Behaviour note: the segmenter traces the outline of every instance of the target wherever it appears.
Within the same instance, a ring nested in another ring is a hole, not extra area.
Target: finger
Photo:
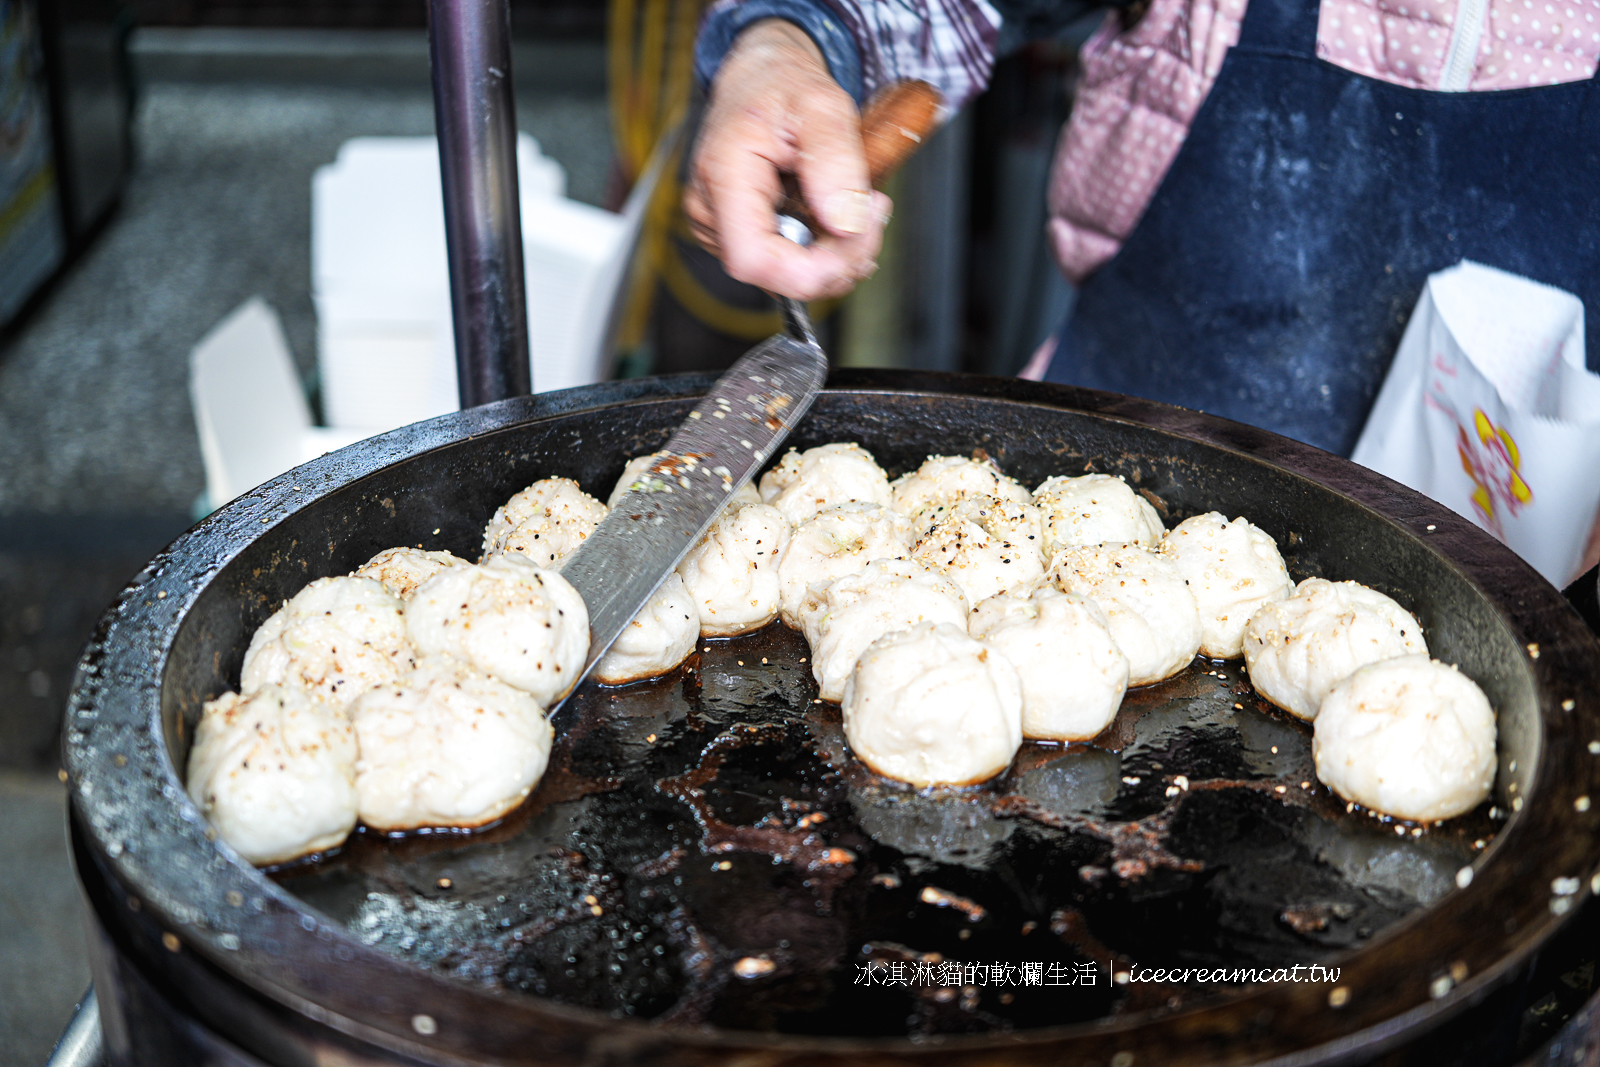
[[[721,247],[715,227],[715,221],[702,189],[697,181],[692,181],[684,190],[683,203],[684,213],[692,235],[703,248],[716,258],[721,259]]]
[[[860,130],[859,114],[852,99],[840,89],[830,85],[796,96],[792,118],[796,143],[795,168],[805,200],[826,231],[838,237],[851,237],[882,228],[874,219],[869,173]]]
[[[814,255],[778,235],[774,206],[781,198],[780,169],[792,156],[792,151],[758,115],[731,118],[709,137],[698,159],[697,176],[703,192],[702,227],[713,232],[727,273],[735,279],[801,299],[812,299],[820,292],[833,290],[849,277],[849,263],[835,255]]]
[[[876,227],[866,233],[842,237],[825,233],[808,248],[802,250],[780,237],[756,252],[776,257],[765,270],[745,272],[743,265],[729,269],[729,274],[739,280],[761,279],[753,283],[774,292],[804,300],[824,299],[845,296],[861,280],[871,276],[877,271],[876,259],[881,247],[882,226],[892,211],[892,201],[884,194],[874,193],[870,202]],[[798,250],[803,258],[794,258]]]
[[[758,148],[756,138],[731,131],[725,144],[711,138],[697,157],[693,179],[684,194],[684,208],[692,232],[703,247],[722,260],[729,277],[800,299],[814,299],[846,293],[863,270],[862,260],[876,253],[870,242],[855,238],[853,248],[806,250],[778,235],[773,203],[780,188],[776,168]]]
[[[861,274],[862,264],[848,253],[821,246],[803,248],[774,233],[748,242],[740,257],[724,255],[724,265],[728,274],[736,280],[759,286],[772,292],[802,300],[813,300],[842,295],[851,289]]]
[[[841,236],[826,234],[815,242],[813,249],[836,257],[837,264],[832,269],[843,272],[850,282],[845,291],[856,282],[871,276],[877,269],[877,258],[881,251],[884,226],[892,213],[892,201],[885,194],[874,192],[868,201],[873,225],[860,234]],[[838,292],[831,292],[827,295],[843,295]],[[829,285],[830,290],[838,287]]]

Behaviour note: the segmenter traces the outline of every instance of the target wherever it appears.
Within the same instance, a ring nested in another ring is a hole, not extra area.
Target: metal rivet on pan
[[[234,907],[242,907],[244,900],[242,893],[236,890],[227,891],[225,898],[228,904]]]
[[[1527,651],[1531,658],[1536,659],[1539,657],[1540,651],[1538,643],[1530,643],[1526,646]]]
[[[1451,965],[1449,974],[1456,983],[1464,982],[1470,972],[1467,964],[1463,961],[1458,960]]]
[[[411,1024],[414,1030],[418,1033],[425,1036],[432,1035],[437,1032],[437,1024],[432,1016],[425,1014],[417,1014],[412,1017]]]
[[[170,932],[163,932],[161,939],[163,946],[170,952],[176,953],[180,950],[181,944],[177,936]]]
[[[1441,975],[1430,984],[1429,990],[1430,996],[1434,999],[1439,999],[1447,995],[1455,985],[1454,981],[1449,975]]]
[[[1347,988],[1341,987],[1335,987],[1328,993],[1328,1002],[1329,1006],[1336,1009],[1344,1007],[1350,1000],[1350,992]]]
[[[1131,1052],[1121,1051],[1113,1055],[1110,1061],[1110,1067],[1132,1067],[1135,1062],[1135,1057]]]
[[[1574,809],[1578,812],[1585,812],[1589,810],[1591,806],[1590,798],[1586,795],[1575,798],[1574,805]]]
[[[1566,699],[1561,706],[1563,711],[1572,711],[1575,707],[1575,701],[1571,699]]]
[[[1474,875],[1473,868],[1469,865],[1459,869],[1455,877],[1455,881],[1459,888],[1465,889],[1471,884]]]
[[[1428,524],[1426,528],[1429,531],[1433,531],[1437,529],[1436,524]]]

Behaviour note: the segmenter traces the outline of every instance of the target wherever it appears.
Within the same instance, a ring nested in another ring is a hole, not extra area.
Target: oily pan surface
[[[1091,746],[1025,745],[1010,773],[985,787],[923,795],[873,776],[845,752],[836,708],[816,703],[803,639],[779,625],[745,639],[705,641],[687,667],[661,680],[613,690],[586,686],[559,715],[552,767],[528,804],[489,831],[388,840],[361,834],[332,858],[279,871],[280,884],[378,948],[463,979],[595,1008],[689,1024],[833,1035],[977,1032],[1068,1023],[1206,997],[1224,986],[1114,985],[1109,973],[1132,966],[1274,967],[1328,962],[1448,892],[1494,826],[1483,811],[1417,836],[1343,807],[1312,776],[1308,729],[1254,698],[1239,663],[1198,662],[1177,678],[1130,694],[1116,723]],[[1455,569],[1358,505],[1279,469],[1155,431],[1053,409],[964,397],[825,394],[793,439],[795,447],[857,439],[896,475],[933,453],[985,451],[1025,484],[1089,469],[1122,475],[1163,501],[1167,526],[1206,509],[1246,516],[1278,539],[1294,577],[1357,578],[1393,596],[1420,618],[1435,656],[1460,665],[1516,723],[1537,724],[1532,695],[1503,622]],[[443,448],[379,472],[292,518],[291,536],[248,548],[199,599],[180,633],[164,690],[170,744],[180,765],[200,702],[235,683],[247,635],[276,605],[313,577],[349,571],[383,547],[413,543],[475,557],[482,524],[504,499],[538,477],[566,475],[603,497],[628,457],[657,448],[690,405],[664,401],[565,416]],[[919,986],[864,984],[867,963],[925,965]],[[952,987],[944,961],[991,965]],[[1532,756],[1531,725],[1501,740]],[[1022,985],[1022,964],[1037,965],[1050,984]]]

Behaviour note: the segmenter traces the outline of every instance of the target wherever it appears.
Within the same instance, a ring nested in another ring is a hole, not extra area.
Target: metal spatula
[[[561,569],[588,606],[592,642],[580,682],[714,521],[733,493],[748,483],[810,407],[825,380],[829,365],[802,302],[779,296],[789,334],[771,337],[734,363],[667,442],[664,455],[631,488]],[[940,96],[924,82],[901,82],[879,93],[863,112],[864,141],[874,185],[880,182],[913,152],[936,117]],[[811,242],[810,215],[793,194],[780,207],[780,232],[803,246]]]

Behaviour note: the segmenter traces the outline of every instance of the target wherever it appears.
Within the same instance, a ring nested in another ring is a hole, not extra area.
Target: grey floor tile
[[[59,729],[74,666],[100,615],[130,577],[189,524],[187,514],[136,516],[0,515],[0,770],[53,774],[59,766]]]
[[[65,830],[65,789],[54,776],[26,776],[0,772],[0,891],[0,1062],[21,1067],[43,1064],[89,980],[81,899],[69,861]]]

